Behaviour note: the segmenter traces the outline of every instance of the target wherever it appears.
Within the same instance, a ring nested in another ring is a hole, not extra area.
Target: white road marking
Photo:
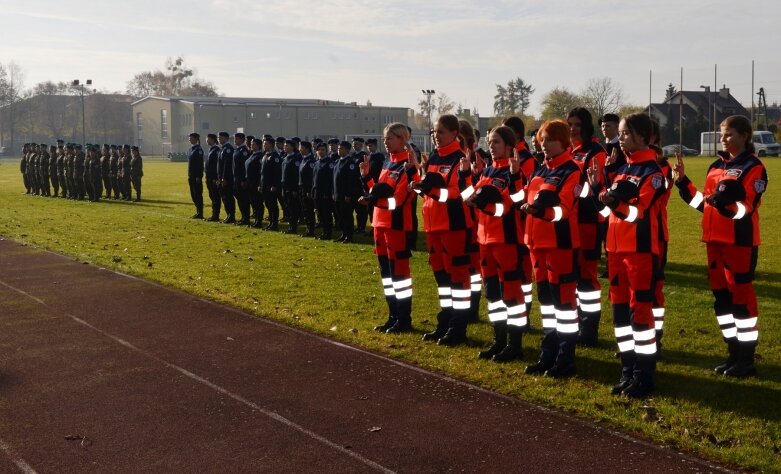
[[[18,467],[20,471],[26,474],[37,474],[37,472],[8,445],[4,440],[0,439],[0,448],[14,464]]]

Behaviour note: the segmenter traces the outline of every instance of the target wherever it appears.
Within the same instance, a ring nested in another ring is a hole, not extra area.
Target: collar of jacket
[[[409,151],[406,151],[406,150],[399,153],[390,153],[390,160],[395,163],[407,161],[409,158]]]
[[[454,141],[447,145],[442,147],[437,147],[437,153],[442,157],[447,156],[460,150],[461,146],[458,140],[454,140]]]
[[[545,166],[550,169],[554,169],[559,167],[565,163],[573,159],[571,152],[569,150],[565,150],[564,152],[557,156],[549,160],[545,158]]]
[[[754,155],[750,150],[745,150],[737,156],[733,157],[728,153],[724,151],[717,152],[722,161],[726,163],[737,163],[745,160]]]
[[[657,155],[655,150],[650,148],[646,149],[636,150],[627,156],[627,161],[631,164],[635,164],[650,161],[657,162]]]

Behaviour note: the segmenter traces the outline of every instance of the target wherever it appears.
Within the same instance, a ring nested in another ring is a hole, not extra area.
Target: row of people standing
[[[437,148],[423,165],[424,177],[401,172],[394,160],[388,161],[379,181],[368,179],[365,201],[375,203],[375,213],[389,213],[382,221],[402,223],[415,209],[407,209],[403,186],[424,196],[423,214],[431,266],[437,283],[441,308],[436,329],[423,337],[449,347],[465,341],[470,299],[473,235],[479,245],[480,269],[486,292],[489,318],[494,327],[494,341],[479,357],[502,361],[520,357],[521,335],[527,325],[530,303],[523,295],[525,285],[535,280],[544,333],[538,362],[527,367],[525,372],[559,378],[575,374],[575,343],[594,344],[601,312],[601,291],[595,270],[604,239],[607,251],[613,323],[621,361],[620,378],[611,393],[640,398],[651,394],[665,316],[663,288],[668,237],[666,208],[674,181],[684,199],[693,207],[705,213],[703,240],[707,243],[709,278],[717,301],[714,306],[730,356],[714,370],[719,374],[738,377],[755,374],[754,351],[758,337],[757,306],[752,284],[759,241],[758,208],[768,180],[764,168],[751,150],[751,126],[745,117],[730,117],[722,125],[724,153],[710,167],[703,197],[685,176],[682,159],[675,166],[677,180],[658,147],[658,126],[645,114],[633,114],[620,121],[611,114],[600,119],[603,130],[610,129],[610,156],[594,138],[591,116],[585,108],[571,110],[567,120],[547,121],[535,135],[545,156],[542,166],[537,166],[523,144],[516,150],[522,130],[501,126],[488,133],[490,161],[474,151],[471,128],[448,114],[439,118],[432,133]],[[375,230],[375,242],[389,313],[388,321],[376,328],[388,332],[406,332],[412,327],[405,299],[411,299],[412,285],[408,269],[408,244],[400,236]],[[393,131],[385,130],[386,147],[391,150]],[[524,264],[524,255],[530,255],[531,269]],[[403,159],[404,145],[394,154]]]
[[[192,218],[218,222],[222,208],[227,216],[220,222],[278,231],[280,221],[288,221],[287,233],[297,233],[300,224],[306,228],[303,236],[331,240],[335,223],[341,232],[336,241],[352,243],[355,233],[365,233],[371,210],[357,202],[362,192],[359,168],[366,159],[370,165],[372,176],[378,177],[386,156],[377,150],[377,140],[358,137],[351,142],[336,139],[303,141],[296,137],[288,139],[266,135],[260,138],[237,133],[232,136],[226,132],[206,136],[207,151],[201,145],[201,136],[195,132],[189,135],[191,146],[188,152],[188,180],[191,197],[196,210]],[[207,219],[204,214],[203,182],[205,178],[212,213]],[[316,236],[315,229],[318,224],[322,227],[322,233]],[[269,223],[264,226],[262,221],[267,213]],[[363,149],[366,144],[368,152]]]
[[[135,200],[139,201],[141,197],[141,179],[143,175],[143,161],[138,146],[104,144],[103,146],[88,144],[84,146],[57,140],[57,146],[44,144],[28,143],[24,144],[20,167],[26,194],[80,200],[99,201],[105,192],[105,199],[132,201],[132,190],[135,189]]]

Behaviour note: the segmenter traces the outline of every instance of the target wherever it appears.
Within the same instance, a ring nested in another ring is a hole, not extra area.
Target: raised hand
[[[362,176],[367,176],[369,172],[369,167],[370,167],[368,155],[364,155],[363,161],[359,163],[359,167],[361,175]]]
[[[685,166],[680,152],[676,151],[675,155],[676,159],[676,163],[673,166],[673,170],[675,174],[675,181],[679,181],[685,177]]]
[[[511,174],[515,174],[516,173],[520,170],[520,157],[517,149],[513,149],[513,152],[512,157],[509,158],[510,170]]]

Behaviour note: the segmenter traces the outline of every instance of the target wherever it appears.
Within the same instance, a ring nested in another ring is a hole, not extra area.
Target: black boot
[[[387,320],[382,324],[375,326],[373,330],[380,332],[385,332],[397,322],[397,315],[396,317],[397,309],[397,301],[394,295],[390,294],[385,296],[386,301],[389,311]]]
[[[611,394],[615,395],[619,395],[632,383],[634,367],[636,359],[634,351],[630,352],[620,353],[621,363],[622,365],[621,376],[618,383],[612,387]]]
[[[575,375],[576,372],[574,360],[575,356],[575,348],[577,340],[577,334],[565,334],[567,335],[558,334],[559,344],[559,351],[554,365],[544,373],[545,376],[555,378],[565,378]]]
[[[443,337],[446,333],[448,329],[451,316],[452,307],[447,309],[441,309],[437,316],[437,326],[435,330],[431,332],[423,334],[422,340],[427,341],[436,341]]]
[[[724,371],[724,376],[737,377],[746,377],[756,375],[756,368],[754,362],[755,350],[755,346],[752,342],[751,344],[737,342],[737,362]]]
[[[558,348],[558,337],[555,330],[550,331],[544,334],[541,344],[541,349],[539,359],[537,363],[530,365],[525,368],[525,373],[530,375],[535,374],[541,374],[547,371],[554,365]]]
[[[449,326],[444,336],[441,337],[437,342],[438,345],[453,347],[467,342],[466,331],[469,309],[452,310]]]
[[[515,360],[521,359],[523,354],[522,349],[522,332],[523,328],[512,326],[508,328],[509,339],[507,344],[502,351],[493,356],[492,360],[496,362],[509,362]]]
[[[409,332],[412,330],[411,318],[412,298],[410,297],[400,299],[396,299],[396,313],[397,321],[391,326],[385,332],[391,334]]]
[[[714,372],[719,375],[723,375],[727,369],[728,369],[737,362],[738,356],[738,349],[739,349],[737,340],[735,338],[731,338],[727,340],[728,356],[726,360],[722,363],[714,368]]]
[[[478,357],[481,359],[490,359],[494,356],[502,351],[507,345],[507,325],[506,321],[498,321],[493,323],[494,335],[493,343],[485,350],[479,352]]]
[[[634,368],[632,376],[632,382],[620,393],[630,398],[645,398],[653,392],[654,388],[654,384],[653,380],[656,362],[656,355],[637,354]]]

